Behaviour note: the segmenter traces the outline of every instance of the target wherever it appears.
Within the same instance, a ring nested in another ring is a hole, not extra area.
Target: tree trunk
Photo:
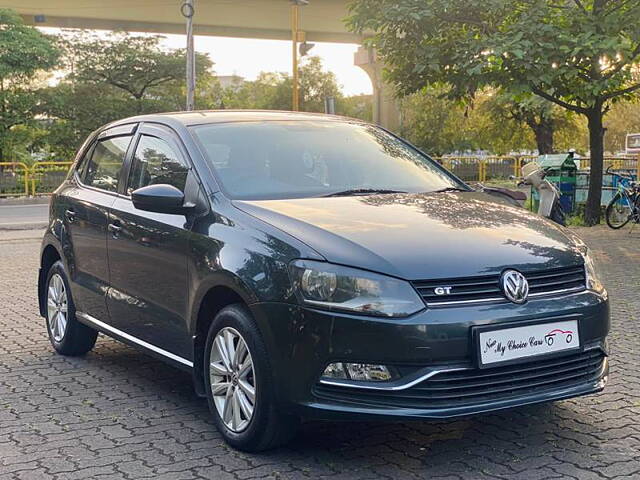
[[[603,113],[602,102],[597,102],[595,106],[587,113],[590,145],[590,175],[588,195],[585,211],[585,222],[589,227],[599,223],[601,215],[601,202],[603,173],[604,153],[604,142]]]
[[[540,155],[549,154],[554,153],[554,141],[553,137],[554,131],[553,121],[549,120],[542,120],[539,124],[532,126],[535,136],[538,151]]]

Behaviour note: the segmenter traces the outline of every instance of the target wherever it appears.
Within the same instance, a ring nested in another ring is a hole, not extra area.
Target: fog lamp
[[[385,365],[356,363],[331,363],[324,370],[322,377],[326,379],[337,379],[361,381],[388,381],[394,379],[396,375]]]

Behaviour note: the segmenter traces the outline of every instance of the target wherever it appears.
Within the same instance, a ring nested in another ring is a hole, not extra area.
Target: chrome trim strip
[[[472,367],[453,367],[436,370],[431,370],[427,373],[419,376],[405,383],[399,385],[394,382],[393,385],[377,385],[370,383],[355,382],[350,380],[329,380],[321,378],[319,383],[326,385],[345,387],[350,387],[362,389],[393,391],[399,391],[407,389],[438,374],[448,372],[467,370],[472,370]]]
[[[171,353],[156,346],[148,343],[107,324],[85,313],[76,311],[76,315],[81,317],[88,322],[93,324],[100,328],[117,335],[145,348],[172,360],[187,366],[193,369],[193,362],[187,360],[181,357]]]
[[[546,292],[531,293],[527,296],[532,297],[540,297],[550,295],[555,295],[565,293],[572,293],[586,290],[586,286],[581,286],[579,287],[575,287],[567,289],[562,289]]]
[[[456,301],[455,300],[443,302],[430,302],[426,301],[427,306],[440,306],[451,305],[474,304],[492,302],[501,301],[505,303],[510,301],[503,297],[492,297],[484,299],[464,300]],[[575,293],[587,290],[585,286],[580,286],[567,289],[562,289],[545,292],[530,293],[527,297],[535,297],[533,298],[557,295],[568,293]]]
[[[479,303],[483,303],[499,301],[509,302],[505,297],[489,297],[491,298],[480,299],[451,301],[437,302],[430,302],[426,301],[428,307],[429,306],[452,305],[464,304]]]

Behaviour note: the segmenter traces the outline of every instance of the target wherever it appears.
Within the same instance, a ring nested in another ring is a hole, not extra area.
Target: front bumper
[[[564,297],[533,300],[523,305],[507,304],[431,309],[403,319],[381,319],[324,312],[281,303],[262,303],[253,305],[252,310],[266,341],[271,360],[278,400],[282,408],[310,417],[333,419],[354,419],[364,417],[395,418],[448,418],[573,397],[599,391],[604,387],[608,376],[608,364],[605,338],[609,329],[609,307],[606,297],[585,291]],[[517,326],[519,322],[565,320],[578,319],[582,350],[543,360],[529,359],[521,364],[478,370],[471,327],[487,325]],[[430,370],[441,372],[400,391],[376,390],[320,384],[320,376],[327,364],[335,361],[392,365],[402,373],[401,384],[411,376]]]

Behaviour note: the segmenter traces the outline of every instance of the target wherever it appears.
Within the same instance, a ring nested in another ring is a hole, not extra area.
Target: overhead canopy
[[[51,27],[121,30],[164,33],[185,33],[184,20],[180,12],[181,0],[4,0],[3,7],[10,8],[20,13],[28,24]],[[290,21],[290,0],[195,0],[194,34],[205,35],[287,40],[291,38]],[[307,32],[308,41],[327,42],[360,43],[360,37],[347,31],[343,20],[348,14],[348,0],[310,0],[309,4],[301,9],[300,28]]]

